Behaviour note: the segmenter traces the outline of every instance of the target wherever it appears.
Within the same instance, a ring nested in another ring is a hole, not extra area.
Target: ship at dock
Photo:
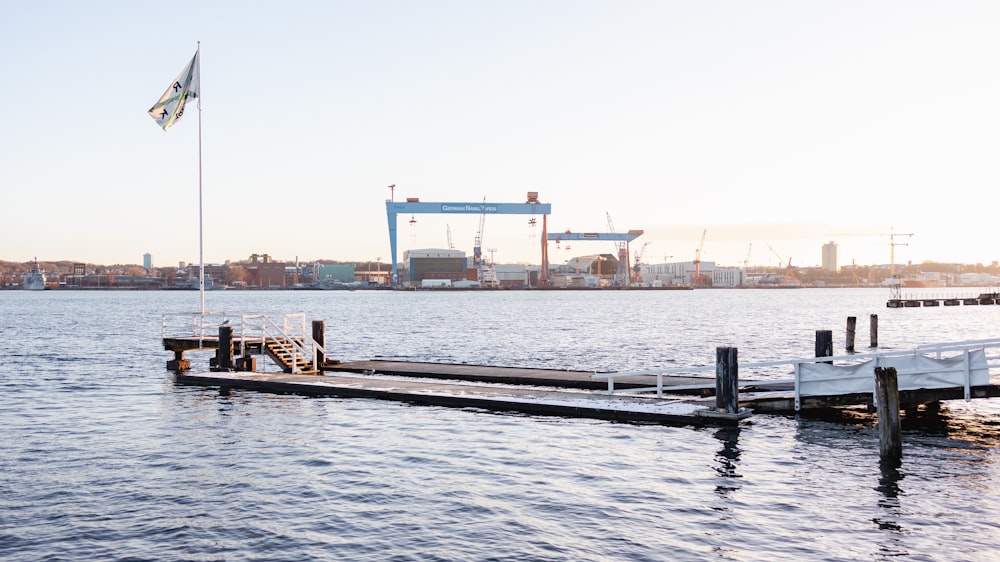
[[[46,276],[44,272],[40,267],[36,257],[33,261],[32,267],[28,274],[25,275],[22,280],[22,287],[26,290],[40,291],[46,289]]]
[[[938,288],[947,286],[943,280],[932,280],[909,278],[905,278],[901,280],[902,288]]]

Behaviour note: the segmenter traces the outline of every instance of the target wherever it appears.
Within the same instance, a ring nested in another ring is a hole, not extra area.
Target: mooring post
[[[815,333],[815,357],[826,357],[833,356],[833,336],[831,330],[817,330]]]
[[[315,350],[317,366],[321,367],[325,362],[325,354],[322,348],[325,348],[325,321],[321,320],[312,320],[312,337],[313,339],[319,347]]]
[[[874,372],[875,377],[876,401],[881,458],[888,460],[899,460],[902,456],[902,451],[897,370],[893,367],[875,367]]]
[[[738,349],[734,347],[717,347],[716,352],[717,357],[716,374],[716,409],[721,412],[723,411],[728,414],[735,414],[739,413],[738,392]]]
[[[217,366],[215,370],[224,372],[233,371],[233,327],[229,325],[223,325],[219,327],[219,345],[216,356],[217,362]]]
[[[878,347],[878,314],[870,314],[870,345],[873,349]]]
[[[845,348],[848,353],[853,353],[855,350],[856,321],[855,315],[847,317],[846,336],[846,346]]]

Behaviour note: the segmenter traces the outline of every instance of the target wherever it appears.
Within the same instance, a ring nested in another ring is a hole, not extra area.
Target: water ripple
[[[873,417],[833,420],[758,416],[737,430],[675,428],[425,407],[375,401],[285,396],[173,386],[158,342],[160,312],[191,309],[184,294],[51,292],[43,301],[8,292],[0,297],[0,313],[18,338],[0,338],[0,424],[7,440],[0,450],[0,560],[546,560],[997,560],[1000,406],[988,401],[954,402],[905,420],[905,456],[899,467],[881,466]],[[312,317],[339,320],[327,336],[341,358],[379,357],[517,366],[611,370],[711,363],[716,344],[738,345],[741,361],[811,353],[815,329],[840,325],[848,314],[882,313],[881,339],[900,348],[937,339],[980,339],[1000,320],[1000,307],[961,311],[885,311],[883,292],[803,290],[787,293],[725,291],[544,294],[525,292],[435,294],[376,292],[243,292],[214,296],[220,308],[283,312],[307,310]]]

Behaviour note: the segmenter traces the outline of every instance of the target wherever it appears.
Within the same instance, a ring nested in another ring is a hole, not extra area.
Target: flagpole
[[[198,179],[199,187],[198,191],[199,201],[199,251],[200,271],[199,280],[200,294],[201,314],[205,315],[205,269],[203,245],[203,225],[202,182],[202,112],[200,82],[200,76],[199,77],[199,91],[197,92],[198,116]],[[198,62],[200,75],[200,42],[198,40],[197,45],[196,59]]]

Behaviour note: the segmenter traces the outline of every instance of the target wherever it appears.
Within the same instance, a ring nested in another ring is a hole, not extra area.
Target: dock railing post
[[[875,367],[874,369],[880,450],[880,456],[883,460],[898,461],[902,456],[900,417],[897,371],[895,367]]]
[[[826,357],[833,356],[833,338],[831,330],[817,330],[815,333],[815,357]]]
[[[716,369],[716,410],[729,414],[735,414],[739,413],[738,394],[738,349],[734,347],[716,347],[717,360]]]
[[[874,348],[878,347],[878,314],[870,314],[870,347]]]
[[[319,347],[315,350],[314,354],[316,361],[316,368],[321,369],[325,363],[326,359],[324,351],[325,347],[325,321],[321,320],[312,320],[312,338]]]
[[[858,319],[854,316],[847,317],[846,336],[846,344],[845,348],[848,353],[853,353],[855,350],[856,320]]]
[[[229,372],[233,370],[233,327],[229,325],[223,325],[219,327],[219,346],[217,352],[217,371]]]

